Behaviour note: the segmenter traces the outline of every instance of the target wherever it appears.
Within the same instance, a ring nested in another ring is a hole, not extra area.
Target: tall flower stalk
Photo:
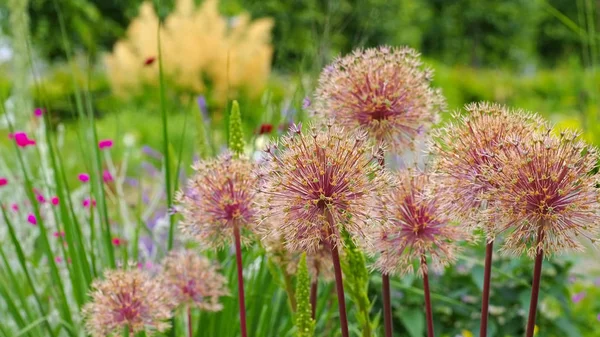
[[[526,336],[532,337],[534,333],[543,258],[569,250],[579,250],[583,249],[580,239],[596,240],[600,231],[600,195],[596,186],[599,177],[593,171],[598,161],[598,152],[595,148],[581,141],[578,134],[566,131],[554,136],[550,128],[543,132],[537,132],[524,139],[513,138],[497,152],[502,171],[490,166],[485,176],[494,187],[488,193],[494,196],[495,201],[487,214],[496,220],[493,230],[497,233],[508,233],[502,250],[508,254],[519,255],[525,253],[535,260],[534,271]]]
[[[484,276],[481,311],[480,337],[487,336],[488,316],[494,241],[494,232],[491,228],[495,219],[484,219],[484,213],[489,204],[494,202],[495,197],[491,193],[487,199],[486,193],[495,186],[483,176],[487,167],[493,167],[497,170],[501,170],[501,163],[497,161],[496,151],[507,144],[510,139],[525,139],[545,124],[538,115],[518,110],[512,110],[500,105],[482,102],[465,106],[466,114],[455,113],[455,122],[434,132],[434,141],[431,152],[434,158],[436,171],[443,177],[441,182],[448,207],[452,209],[456,216],[470,231],[480,227],[486,235],[486,248],[484,264]]]
[[[238,295],[241,336],[247,337],[247,331],[243,275],[242,252],[243,230],[251,231],[256,220],[257,210],[255,205],[256,201],[256,187],[258,183],[257,177],[254,173],[255,164],[242,154],[244,147],[241,118],[238,103],[234,102],[230,120],[230,147],[234,152],[227,152],[215,159],[197,162],[193,167],[196,173],[189,182],[186,191],[179,192],[176,197],[179,204],[178,209],[183,216],[181,228],[184,233],[195,238],[206,248],[219,248],[233,240],[235,250],[238,281]]]
[[[356,129],[366,132],[368,136],[377,142],[382,143],[393,153],[403,153],[414,147],[416,140],[420,139],[437,119],[439,111],[445,109],[445,101],[440,91],[432,88],[431,83],[433,72],[423,66],[418,52],[410,48],[393,48],[385,46],[373,49],[356,50],[351,54],[337,59],[321,73],[316,94],[318,114],[332,119],[350,129]],[[391,337],[393,329],[392,325],[391,302],[389,284],[389,275],[383,273],[382,277],[385,336]],[[381,150],[380,166],[384,167],[384,154]]]
[[[433,320],[431,306],[429,282],[429,267],[427,263],[427,255],[431,258],[433,268],[440,269],[455,260],[457,248],[455,241],[466,239],[466,232],[460,227],[451,225],[449,217],[443,203],[434,187],[437,185],[429,174],[410,170],[397,173],[398,187],[384,197],[384,202],[387,206],[390,218],[382,228],[374,228],[365,244],[367,251],[376,258],[374,267],[386,275],[394,274],[403,275],[414,272],[413,267],[414,262],[419,263],[418,275],[424,278],[425,308],[427,323],[428,337],[433,336]]]
[[[342,336],[349,336],[339,251],[343,243],[341,234],[344,230],[360,239],[365,237],[366,229],[372,222],[381,220],[384,213],[377,211],[384,206],[377,198],[385,192],[389,181],[388,175],[380,168],[375,159],[376,150],[368,146],[366,134],[345,133],[343,129],[329,123],[325,126],[312,128],[308,134],[303,132],[300,124],[292,126],[288,135],[283,138],[281,145],[273,144],[267,148],[264,170],[258,173],[264,183],[261,189],[264,196],[260,201],[263,219],[272,218],[282,219],[280,229],[287,237],[286,246],[293,251],[305,251],[309,254],[325,247],[330,251],[335,276]]]

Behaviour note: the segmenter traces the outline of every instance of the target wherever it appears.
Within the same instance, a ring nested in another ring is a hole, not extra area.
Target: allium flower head
[[[170,326],[167,321],[171,316],[172,303],[167,290],[159,279],[154,279],[148,274],[135,268],[128,270],[110,270],[105,272],[103,280],[96,280],[92,285],[91,302],[84,306],[83,313],[86,329],[93,337],[102,337],[121,333],[125,328],[134,333],[145,331],[147,336],[151,336],[156,332],[162,332]]]
[[[225,277],[219,273],[218,266],[212,263],[206,258],[197,254],[189,250],[184,251],[172,252],[163,260],[163,274],[165,278],[165,282],[174,300],[177,305],[191,305],[207,311],[218,311],[222,309],[222,305],[219,302],[219,297],[224,296],[229,294],[226,286],[227,281]]]
[[[496,156],[496,151],[507,143],[508,139],[525,139],[545,124],[538,115],[518,110],[511,110],[501,105],[482,102],[465,106],[466,114],[455,113],[455,122],[442,129],[434,131],[433,137],[436,141],[432,144],[431,153],[435,162],[435,168],[444,178],[439,182],[445,188],[443,193],[448,204],[465,225],[474,225],[479,219],[480,209],[484,201],[484,194],[492,187],[487,179],[483,179],[483,174],[487,167],[492,166],[499,168]]]
[[[329,125],[325,128],[313,128],[308,134],[301,131],[301,125],[292,125],[290,132],[283,140],[279,146],[273,145],[268,148],[264,170],[260,175],[264,180],[263,192],[265,197],[261,199],[262,216],[272,221],[280,220],[280,231],[286,235],[286,247],[292,251],[316,252],[324,244],[342,245],[340,234],[343,228],[360,238],[364,236],[365,227],[372,220],[377,220],[381,213],[376,211],[384,206],[376,199],[387,189],[388,177],[378,164],[374,154],[378,150],[368,147],[365,133],[357,134],[347,133],[341,128]]]
[[[228,152],[217,158],[198,162],[192,167],[196,172],[193,178],[189,180],[187,189],[176,194],[177,209],[183,216],[181,228],[184,233],[192,236],[206,247],[221,247],[232,239],[234,226],[250,229],[256,220],[257,209],[255,201],[258,180],[254,172],[254,164],[248,159],[244,157],[234,157]]]
[[[494,187],[488,192],[494,201],[489,210],[489,216],[495,219],[494,233],[509,232],[502,250],[517,255],[527,252],[530,257],[535,256],[540,248],[548,255],[574,249],[579,250],[583,248],[580,239],[584,237],[593,241],[598,237],[600,221],[600,195],[596,186],[598,182],[597,175],[592,173],[598,161],[598,154],[596,149],[580,140],[578,134],[571,132],[563,132],[559,135],[552,135],[550,130],[544,132],[538,132],[525,139],[514,139],[498,153],[498,160],[501,164],[501,170],[491,167],[487,176]]]
[[[351,54],[337,59],[321,73],[316,94],[316,98],[318,111],[349,129],[357,128],[368,132],[369,136],[386,143],[393,152],[403,152],[408,147],[413,147],[415,139],[430,127],[436,121],[438,112],[445,109],[445,101],[440,91],[431,88],[432,70],[423,68],[418,51],[408,48],[399,48],[381,47],[376,49],[356,50]]]
[[[434,188],[435,184],[429,174],[407,170],[398,173],[398,187],[384,197],[391,217],[381,228],[373,228],[365,249],[372,255],[378,255],[374,267],[386,274],[398,274],[402,275],[413,272],[413,264],[420,261],[422,257],[431,257],[433,268],[439,269],[455,261],[458,247],[454,242],[467,239],[467,235],[462,228],[452,225],[449,217]],[[422,264],[417,273],[422,276],[427,271]]]

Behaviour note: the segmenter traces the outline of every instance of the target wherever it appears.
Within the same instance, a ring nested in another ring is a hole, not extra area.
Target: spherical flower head
[[[433,136],[434,141],[431,145],[431,154],[433,158],[435,170],[444,178],[439,181],[444,190],[442,194],[448,205],[454,212],[456,217],[460,219],[462,223],[470,227],[479,224],[483,224],[480,209],[487,204],[484,196],[489,189],[493,187],[483,176],[486,167],[493,166],[498,169],[500,164],[496,157],[496,151],[507,143],[508,139],[526,139],[534,132],[547,125],[538,115],[520,110],[512,110],[502,105],[482,102],[465,106],[466,114],[454,113],[455,121],[444,128],[434,131]]]
[[[169,326],[168,320],[171,316],[172,303],[167,289],[160,279],[150,277],[150,275],[136,268],[130,270],[110,270],[105,272],[103,280],[97,280],[92,283],[91,302],[85,305],[82,312],[85,320],[86,331],[94,337],[108,336],[112,334],[120,334],[125,328],[134,333],[144,331],[148,337],[157,332],[164,332]]]
[[[424,257],[431,257],[433,269],[440,269],[455,261],[458,248],[455,241],[468,239],[467,234],[463,228],[452,225],[449,217],[435,189],[436,183],[432,180],[432,176],[426,173],[409,170],[398,172],[397,178],[398,182],[397,187],[389,194],[384,197],[390,219],[381,228],[373,228],[366,245],[366,249],[369,254],[377,257],[374,267],[383,273],[404,275],[414,271],[413,264],[418,262]],[[428,272],[421,263],[417,272],[420,277]]]
[[[438,112],[445,109],[445,100],[440,91],[431,87],[432,71],[423,67],[419,53],[411,48],[400,48],[380,47],[376,49],[356,50],[351,54],[337,59],[321,73],[316,94],[316,106],[322,114],[349,129],[360,129],[367,132],[370,137],[386,143],[392,152],[401,153],[414,146],[415,139],[425,133],[438,118]]]
[[[172,252],[167,256],[163,262],[163,273],[166,284],[177,306],[190,305],[206,311],[219,311],[223,308],[219,302],[219,298],[229,294],[226,285],[227,282],[225,277],[219,273],[218,266],[207,259],[190,250],[182,251]]]
[[[181,227],[183,233],[193,237],[205,247],[219,248],[232,240],[234,227],[251,230],[256,219],[257,209],[255,205],[255,197],[257,193],[258,180],[254,172],[254,163],[245,157],[234,157],[228,152],[217,158],[198,162],[193,166],[196,174],[189,181],[186,190],[180,192],[176,195],[177,209],[183,216]]]
[[[489,216],[494,219],[494,234],[508,232],[502,251],[515,255],[526,253],[531,257],[535,256],[540,248],[548,256],[570,250],[579,250],[583,248],[580,239],[585,238],[595,241],[598,235],[600,222],[600,196],[597,186],[597,174],[592,173],[598,161],[597,149],[580,140],[577,133],[566,131],[557,136],[548,132],[538,132],[525,139],[512,141],[510,145],[498,150],[498,159],[501,164],[501,170],[491,167],[487,175],[490,181],[495,187],[488,192],[494,201],[489,210]]]
[[[370,147],[364,134],[347,133],[341,128],[331,125],[324,127],[315,127],[307,134],[301,131],[301,125],[293,125],[279,146],[273,145],[267,148],[264,169],[259,175],[263,180],[261,206],[263,221],[279,220],[279,230],[286,235],[285,246],[292,251],[305,251],[311,253],[318,251],[323,244],[339,246],[343,243],[340,234],[343,228],[358,238],[364,237],[365,228],[372,221],[378,220],[381,213],[376,210],[384,206],[377,199],[387,190],[388,176],[377,163],[374,154],[378,150]]]

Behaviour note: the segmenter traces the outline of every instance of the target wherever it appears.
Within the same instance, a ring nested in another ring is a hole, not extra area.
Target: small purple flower
[[[199,97],[198,95],[197,102],[198,106],[205,120],[209,119],[208,118],[208,115],[207,102],[205,97],[201,95]]]
[[[571,298],[572,302],[574,303],[578,303],[585,298],[586,294],[587,293],[583,292],[584,291],[578,293],[573,295]]]
[[[147,155],[151,157],[159,160],[162,159],[162,154],[151,147],[147,145],[144,145],[142,148],[142,152]]]
[[[305,109],[306,109],[311,106],[311,101],[309,97],[305,97],[303,100],[302,108]]]
[[[598,314],[597,319],[599,322],[600,320],[600,314]]]

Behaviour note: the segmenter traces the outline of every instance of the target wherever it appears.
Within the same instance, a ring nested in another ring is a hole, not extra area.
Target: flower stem
[[[433,321],[431,303],[429,283],[428,275],[427,262],[425,255],[421,255],[421,263],[423,270],[424,293],[425,297],[425,308],[426,312],[427,330],[427,337],[434,337]]]
[[[334,267],[336,286],[338,301],[338,306],[340,318],[340,322],[342,334],[342,337],[349,337],[348,325],[346,313],[346,305],[345,301],[342,274],[339,255],[338,248],[334,243],[330,242],[331,250],[332,260]]]
[[[310,294],[310,301],[312,310],[312,314],[311,317],[314,321],[316,313],[317,298],[318,284],[318,280],[314,279],[311,283]]]
[[[392,314],[391,303],[390,286],[389,275],[384,273],[382,275],[382,289],[383,303],[384,319],[385,333],[385,337],[393,337],[393,329]]]
[[[237,272],[238,282],[238,296],[240,315],[240,319],[241,337],[247,337],[246,319],[245,302],[244,284],[241,245],[240,231],[238,225],[234,225],[234,230],[233,228],[234,235],[236,255]]]
[[[480,332],[479,337],[486,337],[487,335],[488,314],[489,302],[490,289],[491,275],[492,264],[493,248],[493,241],[490,241],[486,246],[485,260],[484,267],[484,278],[482,299],[481,316]]]
[[[531,337],[534,335],[536,316],[539,293],[540,284],[543,259],[543,250],[541,245],[543,238],[543,233],[541,225],[538,231],[537,250],[535,260],[533,281],[532,284],[532,292],[530,302],[529,314],[527,328],[526,333],[526,337]]]
[[[189,337],[193,337],[192,319],[191,312],[191,307],[192,306],[188,305],[187,310],[187,315],[188,331],[188,335]]]

